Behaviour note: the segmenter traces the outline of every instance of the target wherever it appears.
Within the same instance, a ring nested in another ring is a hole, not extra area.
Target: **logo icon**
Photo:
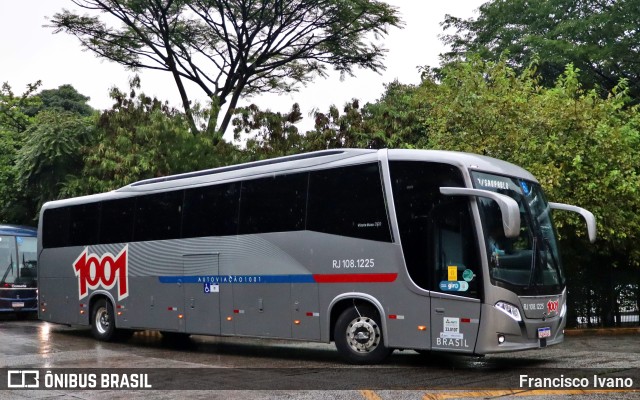
[[[559,305],[559,301],[557,300],[554,301],[550,300],[547,303],[547,308],[548,314],[551,314],[553,312],[557,313],[558,311]]]
[[[88,291],[101,287],[107,290],[112,289],[117,283],[118,289],[118,301],[128,297],[128,245],[127,245],[115,256],[108,252],[100,256],[93,253],[88,253],[88,248],[85,248],[78,258],[74,261],[73,266],[75,270],[75,274],[78,278],[79,299],[82,299],[88,295]]]
[[[11,389],[14,388],[39,388],[39,370],[7,370],[7,388]]]

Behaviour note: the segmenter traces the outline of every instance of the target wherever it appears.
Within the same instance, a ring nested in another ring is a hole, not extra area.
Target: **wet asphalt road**
[[[141,398],[241,398],[245,399],[288,398],[304,399],[347,398],[372,400],[397,398],[406,399],[501,398],[554,399],[567,396],[607,399],[611,398],[640,399],[640,392],[627,389],[611,392],[609,387],[593,389],[594,374],[599,379],[619,377],[618,383],[633,380],[634,389],[640,388],[640,335],[567,337],[562,345],[540,350],[488,356],[483,358],[439,355],[422,356],[412,351],[395,351],[385,364],[373,367],[357,367],[346,365],[340,360],[333,344],[236,338],[223,338],[196,336],[187,341],[168,339],[155,332],[138,332],[125,342],[106,343],[95,341],[87,328],[72,328],[31,319],[21,321],[3,315],[0,319],[0,369],[5,383],[8,370],[39,369],[43,376],[46,370],[74,374],[128,373],[132,375],[148,371],[151,390],[0,390],[0,399],[40,398],[44,399]],[[520,384],[523,375],[533,379],[570,377],[589,380],[589,391],[573,388],[569,390],[546,389],[542,391],[526,383]]]

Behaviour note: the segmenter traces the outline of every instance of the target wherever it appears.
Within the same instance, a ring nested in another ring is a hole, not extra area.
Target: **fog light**
[[[500,335],[502,334],[498,335],[498,342],[499,344],[503,344],[505,342],[505,338],[504,335]]]

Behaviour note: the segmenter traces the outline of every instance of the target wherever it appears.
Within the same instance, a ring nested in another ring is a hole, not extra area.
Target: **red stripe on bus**
[[[398,273],[376,273],[372,274],[314,274],[313,277],[317,283],[386,283],[395,281],[397,277]]]

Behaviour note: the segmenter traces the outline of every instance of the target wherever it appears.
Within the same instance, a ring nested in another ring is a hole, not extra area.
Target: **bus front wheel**
[[[92,310],[92,333],[95,338],[102,341],[110,341],[114,339],[115,333],[115,321],[113,307],[110,302],[103,298],[96,301]]]
[[[392,350],[387,348],[384,343],[382,330],[378,313],[372,306],[356,306],[348,308],[340,315],[335,324],[334,337],[336,346],[341,356],[348,362],[354,364],[372,364],[381,362],[390,354]]]

